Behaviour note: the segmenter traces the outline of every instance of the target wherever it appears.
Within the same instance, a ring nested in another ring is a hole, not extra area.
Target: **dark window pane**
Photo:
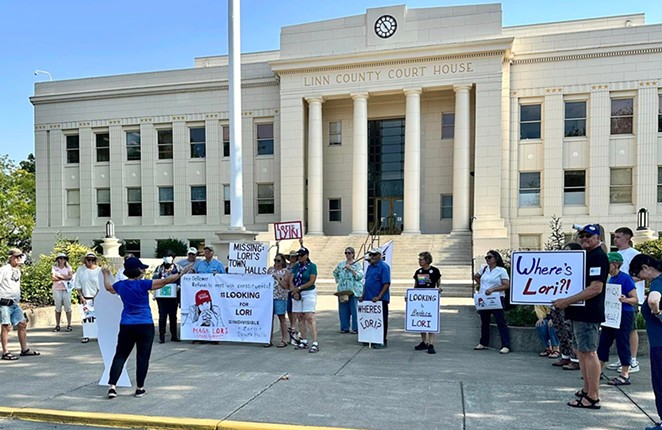
[[[257,138],[260,139],[272,139],[273,141],[273,124],[258,124],[257,127]]]
[[[174,203],[172,202],[164,202],[166,203],[161,203],[159,204],[160,216],[170,216],[174,215]]]
[[[541,136],[541,125],[538,121],[533,123],[520,123],[520,139],[539,139]]]
[[[98,204],[97,207],[97,216],[100,217],[110,217],[111,212],[111,208],[109,203],[104,203],[102,204]]]
[[[537,104],[535,105],[522,105],[521,108],[520,121],[541,121],[541,105]]]
[[[274,144],[273,140],[259,140],[258,143],[258,155],[272,155],[274,152]]]
[[[127,144],[127,160],[140,160],[141,158],[140,136],[140,132],[126,132]]]
[[[190,131],[190,142],[193,143],[198,143],[202,142],[203,144],[206,140],[205,139],[205,128],[203,127],[201,128],[191,128]]]
[[[566,171],[564,174],[564,187],[585,187],[585,171]]]
[[[258,214],[273,214],[274,212],[274,205],[273,201],[271,202],[265,201],[263,202],[259,202],[258,205]]]
[[[159,189],[159,201],[173,201],[174,197],[173,188],[169,187],[162,187],[160,188]]]
[[[173,137],[172,130],[157,130],[158,152],[158,159],[173,159]]]
[[[564,136],[567,137],[586,136],[586,120],[582,119],[583,120],[565,120],[565,129]]]
[[[194,143],[192,144],[191,145],[191,155],[190,153],[191,158],[205,158],[206,154],[206,147],[204,143]]]
[[[329,202],[329,210],[338,210],[342,208],[340,207],[341,203],[340,199],[330,199]]]
[[[330,211],[329,214],[329,221],[336,222],[341,222],[341,212],[339,211]]]
[[[191,187],[191,200],[194,201],[199,201],[206,200],[206,187],[202,186],[197,186],[199,187]]]
[[[128,216],[142,216],[142,204],[140,203],[129,203],[128,206]]]
[[[633,99],[611,99],[611,116],[622,116],[633,115]]]
[[[565,102],[565,119],[586,119],[586,102],[581,101],[579,102]]]
[[[633,128],[633,117],[617,117],[615,118],[611,118],[611,135],[618,134],[632,134]]]
[[[206,215],[206,202],[202,201],[204,202],[192,202],[192,215]]]

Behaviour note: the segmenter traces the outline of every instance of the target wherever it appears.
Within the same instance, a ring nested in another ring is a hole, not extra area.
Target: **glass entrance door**
[[[403,229],[403,197],[387,197],[385,198],[376,198],[375,205],[378,213],[379,225],[379,230],[380,234],[392,235],[401,233]]]

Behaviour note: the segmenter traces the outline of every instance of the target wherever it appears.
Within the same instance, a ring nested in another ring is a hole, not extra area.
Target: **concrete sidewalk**
[[[633,385],[620,389],[601,384],[601,410],[581,410],[565,406],[582,383],[580,372],[563,370],[551,366],[552,360],[528,353],[499,354],[496,350],[472,351],[478,340],[479,323],[469,299],[442,299],[442,331],[438,338],[436,356],[412,349],[421,340],[417,334],[404,333],[404,300],[399,296],[392,301],[388,350],[368,349],[357,342],[355,335],[339,333],[335,296],[320,296],[318,304],[319,353],[313,354],[290,347],[279,349],[245,344],[193,345],[189,342],[154,344],[145,397],[139,399],[132,397],[133,389],[119,389],[118,399],[106,399],[106,387],[97,385],[103,368],[97,343],[80,344],[80,325],[71,333],[52,333],[50,327],[32,329],[29,333],[30,345],[43,353],[41,357],[22,357],[16,362],[0,361],[0,416],[20,416],[59,422],[77,422],[145,428],[165,428],[168,421],[178,428],[283,428],[259,423],[374,429],[544,429],[552,427],[567,429],[642,429],[651,422],[630,398],[656,419],[648,359],[643,357],[641,372],[632,375]],[[10,350],[17,351],[16,334],[10,334]],[[131,357],[129,372],[133,381],[135,359]],[[72,412],[61,417],[43,410]],[[608,376],[616,376],[616,372],[606,371]],[[153,417],[172,417],[163,421]]]

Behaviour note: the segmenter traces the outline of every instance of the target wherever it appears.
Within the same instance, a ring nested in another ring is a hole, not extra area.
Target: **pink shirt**
[[[52,274],[59,274],[64,277],[71,279],[73,273],[71,268],[66,266],[60,269],[58,266],[52,266]],[[66,291],[66,286],[65,281],[54,281],[53,284],[53,291]]]

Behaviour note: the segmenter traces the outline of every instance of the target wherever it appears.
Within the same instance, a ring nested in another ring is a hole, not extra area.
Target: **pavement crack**
[[[365,346],[362,346],[359,350],[350,357],[347,360],[334,374],[333,376],[338,376],[338,375],[354,358],[365,349]]]
[[[463,383],[464,382],[460,381],[461,400],[462,410],[462,430],[466,430],[466,417],[465,400]]]
[[[221,422],[227,420],[242,409],[247,405],[260,396],[280,381],[289,379],[289,373],[285,373],[278,376],[275,381],[274,381],[267,386],[249,399],[236,408],[225,416],[226,417],[221,418]]]

